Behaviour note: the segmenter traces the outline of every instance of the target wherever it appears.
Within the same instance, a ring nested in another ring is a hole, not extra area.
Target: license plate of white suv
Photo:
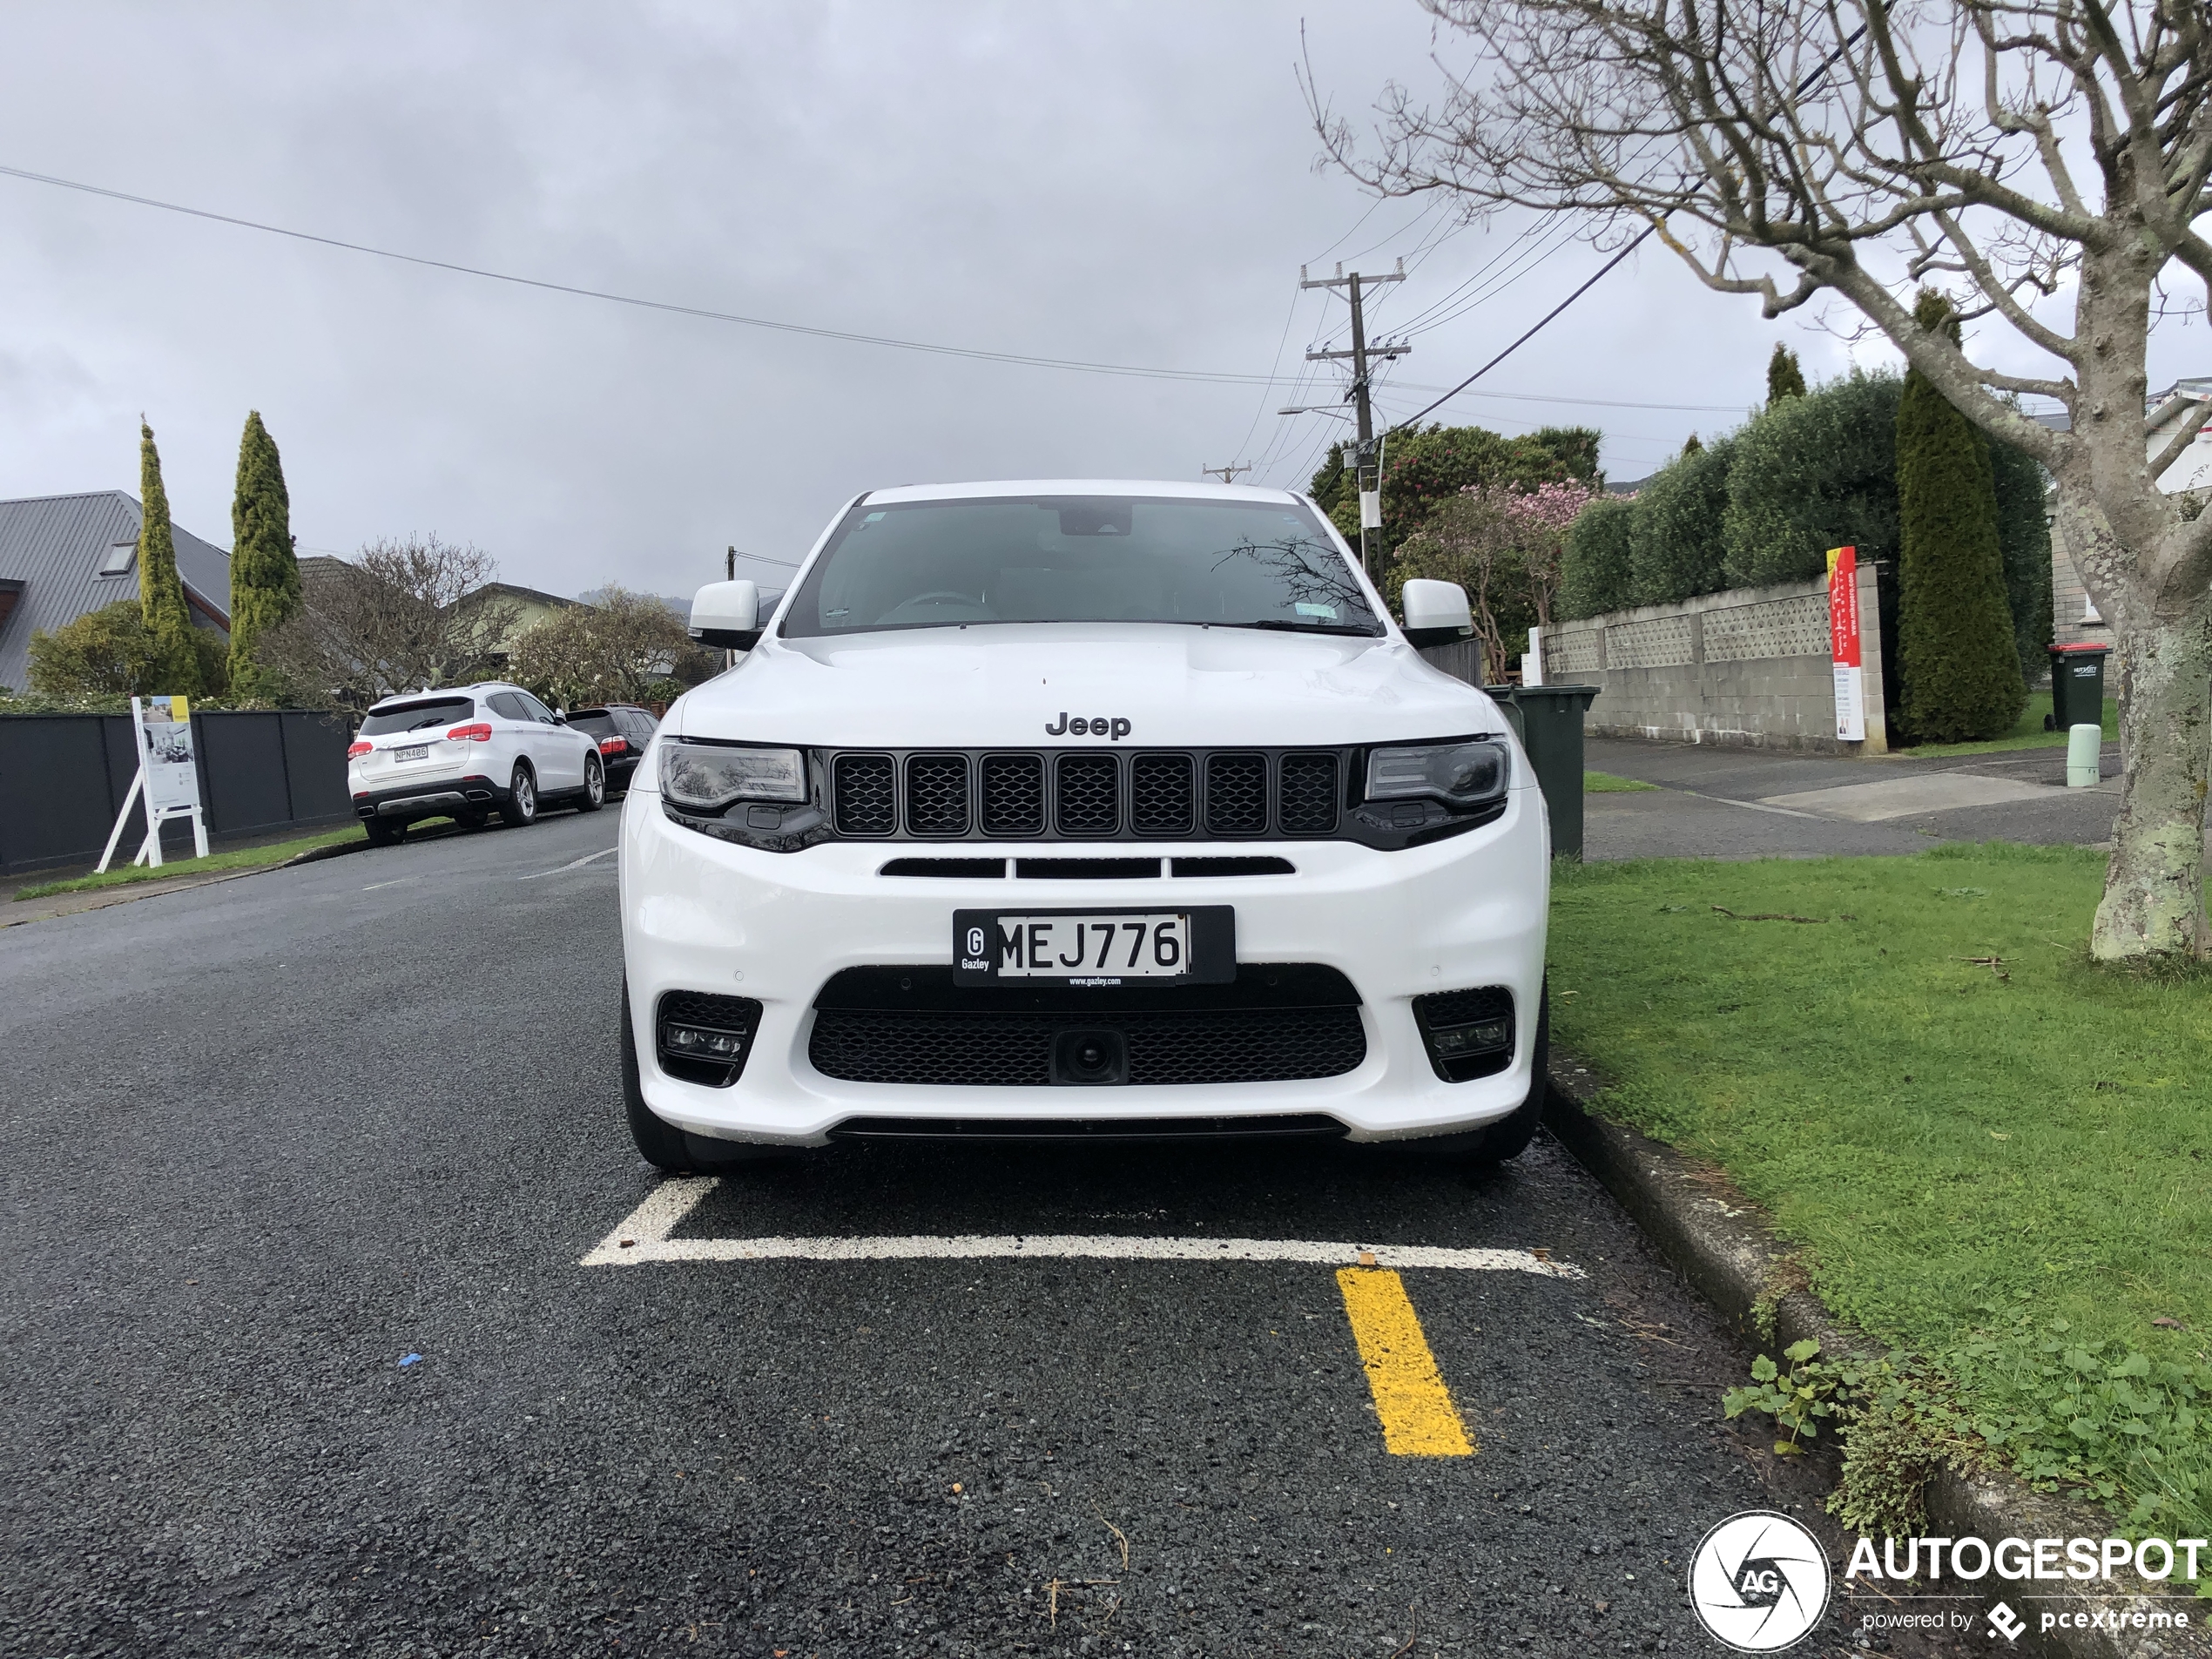
[[[394,751],[395,764],[428,759],[429,747],[426,745],[401,747]]]
[[[1234,914],[1232,907],[1205,906],[1177,910],[1042,910],[1015,912],[962,910],[955,912],[954,981],[970,985],[1049,982],[1082,986],[1170,981],[1223,982],[1235,978]]]

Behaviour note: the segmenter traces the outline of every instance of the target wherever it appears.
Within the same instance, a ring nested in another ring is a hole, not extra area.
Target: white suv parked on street
[[[372,841],[385,846],[400,840],[408,822],[442,815],[480,828],[496,809],[511,826],[534,822],[542,806],[566,800],[584,812],[597,812],[606,799],[605,774],[595,736],[577,730],[521,687],[496,682],[388,697],[369,709],[348,752],[348,786],[354,808]]]
[[[694,636],[749,654],[671,706],[625,800],[619,855],[626,980],[620,1038],[630,1125],[643,1156],[666,1170],[698,1170],[844,1136],[1096,1137],[1312,1134],[1405,1142],[1493,1160],[1525,1146],[1543,1103],[1549,829],[1533,772],[1495,703],[1421,660],[1415,649],[1470,632],[1465,593],[1440,582],[1406,584],[1407,629],[1395,627],[1342,539],[1307,497],[1251,487],[1076,480],[871,491],[837,516],[764,629],[751,583],[714,583],[694,603]]]

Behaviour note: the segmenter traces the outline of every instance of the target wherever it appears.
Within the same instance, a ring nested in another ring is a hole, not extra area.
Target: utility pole
[[[1362,563],[1371,580],[1380,582],[1371,531],[1380,529],[1379,489],[1379,454],[1372,428],[1369,364],[1371,358],[1393,359],[1410,352],[1409,344],[1387,341],[1370,348],[1366,335],[1364,301],[1366,288],[1405,280],[1401,259],[1395,272],[1374,276],[1345,273],[1340,263],[1334,277],[1312,280],[1301,266],[1300,288],[1344,289],[1351,308],[1352,350],[1307,350],[1306,361],[1351,360],[1353,378],[1345,400],[1355,404],[1357,440],[1354,459],[1355,475],[1360,497],[1360,544]]]
[[[1225,485],[1233,483],[1237,474],[1249,472],[1254,469],[1249,462],[1217,467],[1201,467],[1202,473],[1208,475],[1218,475]]]
[[[725,580],[735,581],[735,563],[738,551],[733,545],[729,545],[725,563]],[[734,650],[725,650],[725,671],[736,665],[736,653]]]

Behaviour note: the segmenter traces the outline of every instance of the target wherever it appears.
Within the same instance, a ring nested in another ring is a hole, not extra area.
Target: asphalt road
[[[1127,1260],[658,1261],[580,1265],[656,1188],[623,1129],[615,1079],[616,891],[611,813],[379,850],[0,933],[0,1052],[5,1059],[0,1261],[0,1650],[10,1655],[1372,1655],[1715,1651],[1685,1605],[1686,1555],[1709,1526],[1747,1507],[1817,1510],[1820,1474],[1781,1462],[1716,1408],[1749,1356],[1714,1328],[1607,1198],[1549,1142],[1482,1180],[1360,1150],[841,1150],[718,1185],[681,1224],[695,1238],[1074,1233],[1540,1248],[1588,1277],[1432,1269],[1401,1275],[1474,1454],[1406,1457],[1387,1451],[1334,1271],[1309,1263]],[[1805,1651],[1838,1651],[1851,1615],[1841,1608]]]

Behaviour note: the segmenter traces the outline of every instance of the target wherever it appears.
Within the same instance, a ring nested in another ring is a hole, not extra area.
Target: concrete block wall
[[[1832,753],[1877,753],[1887,752],[1876,570],[1862,566],[1858,574],[1866,702],[1866,741],[1842,744],[1836,738],[1826,585],[1824,579],[1700,596],[1677,605],[1639,608],[1555,625],[1544,631],[1545,678],[1553,684],[1596,684],[1602,690],[1586,717],[1589,733]]]

